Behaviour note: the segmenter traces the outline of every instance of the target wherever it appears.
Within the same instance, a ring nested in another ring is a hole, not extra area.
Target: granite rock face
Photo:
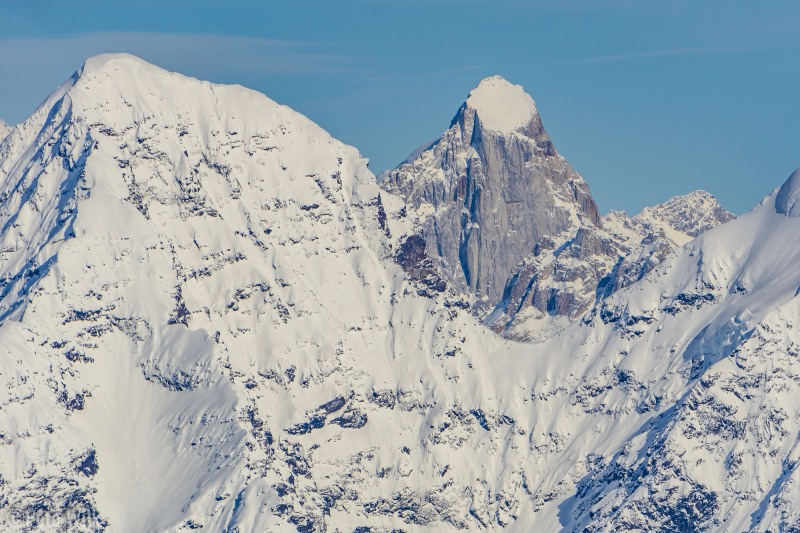
[[[532,99],[521,88],[498,77],[486,78],[472,91],[443,136],[428,147],[416,152],[397,168],[385,174],[382,187],[406,200],[408,212],[418,227],[413,243],[425,242],[426,266],[436,268],[451,288],[472,300],[472,311],[494,330],[516,338],[531,340],[549,336],[588,311],[598,300],[641,279],[678,247],[710,228],[735,218],[709,194],[700,190],[647,209],[633,219],[620,212],[601,217],[585,181],[554,148]]]
[[[493,308],[501,299],[507,280],[516,266],[533,251],[540,239],[575,231],[582,226],[600,227],[601,223],[597,207],[584,180],[555,149],[544,128],[532,100],[519,106],[521,113],[531,113],[512,125],[499,119],[490,101],[508,101],[509,92],[522,90],[495,76],[483,81],[460,108],[449,128],[439,140],[412,160],[389,172],[382,184],[386,189],[403,197],[419,218],[427,244],[427,253],[440,268],[447,279],[457,287],[474,295],[476,312],[484,312]],[[496,127],[508,127],[504,132],[486,127],[486,122]],[[476,94],[484,97],[473,103]]]
[[[671,254],[698,235],[735,217],[721,206],[713,196],[703,191],[697,191],[690,194],[676,197],[662,204],[644,209],[642,213],[632,218],[621,212],[612,212],[602,218],[602,227],[582,226],[571,235],[540,239],[533,252],[520,263],[509,278],[500,302],[484,321],[496,331],[520,340],[541,340],[577,320],[605,297],[640,280]]]

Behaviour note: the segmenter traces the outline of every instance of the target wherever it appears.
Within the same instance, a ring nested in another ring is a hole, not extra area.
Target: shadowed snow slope
[[[800,169],[798,169],[788,179],[777,192],[776,201],[776,211],[787,216],[796,217],[800,216]]]
[[[379,189],[361,156],[291,110],[243,87],[214,85],[164,71],[130,56],[112,55],[93,58],[0,144],[0,371],[5,385],[0,402],[0,520],[4,529],[58,526],[73,531],[169,531],[200,528],[211,531],[348,531],[492,529],[592,531],[788,529],[800,519],[797,460],[800,425],[798,235],[800,219],[776,213],[774,196],[741,218],[702,234],[638,282],[599,300],[582,318],[542,344],[530,345],[503,340],[481,325],[452,294],[430,290],[431,279],[414,279],[395,263],[398,252],[420,260],[400,237],[414,230],[400,198]]]

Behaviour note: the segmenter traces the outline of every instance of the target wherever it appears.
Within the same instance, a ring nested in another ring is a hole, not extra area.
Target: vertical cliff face
[[[435,279],[434,271],[470,301],[472,311],[494,330],[521,339],[542,339],[575,321],[602,298],[642,278],[681,245],[709,229],[734,218],[709,194],[700,190],[647,209],[632,219],[618,212],[602,219],[585,181],[556,150],[544,128],[533,99],[521,88],[497,76],[482,80],[459,109],[448,130],[438,140],[386,174],[381,186],[404,199],[418,233],[413,235],[414,250],[425,250],[427,268],[425,280]]]
[[[497,76],[484,80],[473,90],[454,118],[449,129],[430,147],[388,174],[382,183],[385,188],[403,197],[419,221],[427,243],[427,253],[440,268],[444,276],[458,288],[474,295],[477,312],[489,310],[500,301],[506,281],[517,264],[532,252],[539,238],[575,231],[580,225],[601,226],[598,210],[583,179],[555,149],[543,126],[534,102],[521,88]]]

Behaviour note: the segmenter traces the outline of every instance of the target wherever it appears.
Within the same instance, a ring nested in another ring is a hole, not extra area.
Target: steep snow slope
[[[10,125],[0,119],[0,142],[9,133],[11,129],[12,129]]]
[[[100,56],[90,61],[2,144],[2,278],[0,343],[9,353],[3,364],[10,391],[4,414],[5,457],[2,461],[8,512],[31,525],[51,508],[63,525],[77,520],[77,507],[122,531],[159,530],[176,527],[198,512],[197,522],[215,530],[234,526],[266,528],[276,519],[261,513],[262,501],[296,500],[309,482],[299,474],[289,493],[277,492],[265,480],[271,475],[285,482],[307,459],[299,444],[271,434],[302,420],[304,410],[342,396],[349,407],[340,416],[342,426],[361,416],[350,396],[349,381],[380,379],[363,357],[390,340],[391,317],[402,323],[402,295],[394,296],[395,274],[379,267],[378,187],[355,150],[338,143],[303,117],[247,89],[214,85],[168,73],[129,56]],[[404,347],[402,338],[380,350],[381,359]],[[360,357],[356,375],[347,372],[354,351]],[[315,391],[296,402],[287,399],[298,392]],[[321,517],[322,498],[315,495],[317,515]]]
[[[800,271],[800,252],[793,243],[800,228],[792,219],[777,214],[774,194],[753,212],[698,237],[678,256],[660,266],[644,281],[604,302],[593,319],[613,326],[618,345],[629,339],[623,354],[611,342],[604,347],[622,356],[617,369],[629,372],[624,380],[639,386],[641,376],[647,375],[647,398],[658,411],[629,436],[629,441],[582,480],[576,494],[561,506],[560,521],[571,529],[602,525],[602,529],[632,529],[748,531],[789,530],[798,525],[797,492],[794,467],[798,438],[797,372]]]
[[[343,531],[499,529],[526,531],[787,529],[796,522],[797,365],[800,271],[796,270],[798,218],[777,213],[774,194],[750,214],[703,234],[660,264],[644,280],[601,298],[581,320],[536,346],[503,340],[478,323],[455,294],[429,288],[439,284],[426,259],[407,244],[413,221],[400,199],[379,189],[360,156],[296,113],[244,88],[215,85],[171,74],[128,55],[94,57],[0,145],[0,363],[6,393],[0,406],[0,516],[4,528],[137,531],[193,529],[239,531]],[[403,255],[410,276],[395,261]]]

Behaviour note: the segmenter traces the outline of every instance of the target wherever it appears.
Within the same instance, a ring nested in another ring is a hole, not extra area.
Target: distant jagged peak
[[[521,85],[512,84],[502,77],[496,75],[483,79],[470,93],[464,105],[475,111],[483,128],[503,133],[510,133],[518,130],[528,125],[537,112],[536,104]]]
[[[687,236],[693,238],[712,228],[736,218],[734,214],[726,210],[712,194],[702,190],[697,190],[685,195],[676,196],[661,204],[643,209],[634,219],[643,223],[655,223],[659,225],[665,224],[670,228]]]
[[[792,217],[800,217],[800,167],[792,173],[792,174],[780,188],[777,193],[775,203],[776,212]]]

